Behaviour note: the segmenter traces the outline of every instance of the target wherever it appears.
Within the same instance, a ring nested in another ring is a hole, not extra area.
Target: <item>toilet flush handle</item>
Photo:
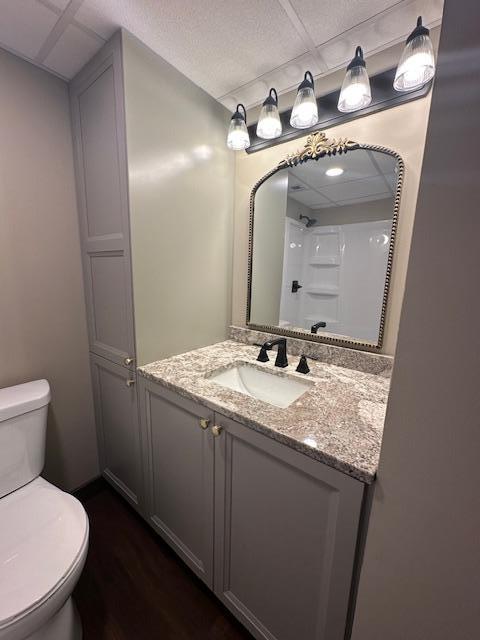
[[[126,386],[128,387],[132,387],[135,383],[135,379],[127,379],[126,382]]]

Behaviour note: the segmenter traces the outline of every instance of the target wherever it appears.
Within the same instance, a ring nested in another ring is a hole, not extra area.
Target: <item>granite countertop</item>
[[[373,482],[377,470],[389,387],[388,378],[309,359],[310,373],[305,375],[294,372],[300,358],[289,355],[289,366],[284,369],[274,368],[274,357],[267,363],[257,363],[258,348],[229,340],[143,366],[138,369],[141,375],[204,405],[300,452],[368,484]],[[303,380],[308,379],[315,382],[302,396],[286,408],[279,408],[233,390],[223,387],[209,379],[208,375],[240,362],[246,362],[255,367],[266,369],[280,376],[290,376]]]

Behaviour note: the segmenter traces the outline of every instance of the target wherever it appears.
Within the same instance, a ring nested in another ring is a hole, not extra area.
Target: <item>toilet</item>
[[[82,636],[81,622],[71,597],[84,565],[88,547],[88,518],[80,502],[40,477],[44,462],[47,414],[51,388],[45,379],[0,389],[0,640],[80,640]]]

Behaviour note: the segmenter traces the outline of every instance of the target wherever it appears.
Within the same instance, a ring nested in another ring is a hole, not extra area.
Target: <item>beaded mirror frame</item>
[[[283,336],[346,347],[372,351],[377,351],[382,348],[383,342],[395,244],[399,213],[401,195],[405,170],[404,162],[398,153],[386,147],[359,143],[348,139],[329,140],[324,132],[316,132],[309,135],[303,148],[294,153],[289,155],[257,182],[253,187],[250,198],[249,242],[246,324],[248,328],[255,330]],[[357,149],[371,150],[384,153],[393,157],[397,162],[397,183],[395,192],[391,233],[382,302],[378,337],[377,342],[371,342],[346,336],[336,336],[330,333],[320,333],[314,334],[272,325],[263,325],[251,322],[252,273],[253,269],[253,240],[256,192],[263,183],[276,173],[284,169],[310,161],[317,161],[326,156],[342,155]]]

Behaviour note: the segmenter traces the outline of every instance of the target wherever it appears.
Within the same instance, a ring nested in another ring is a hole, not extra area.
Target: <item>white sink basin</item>
[[[305,393],[315,383],[310,380],[299,380],[295,378],[277,374],[246,363],[236,363],[227,369],[207,376],[210,380],[222,386],[244,394],[272,405],[282,408],[286,408]]]

